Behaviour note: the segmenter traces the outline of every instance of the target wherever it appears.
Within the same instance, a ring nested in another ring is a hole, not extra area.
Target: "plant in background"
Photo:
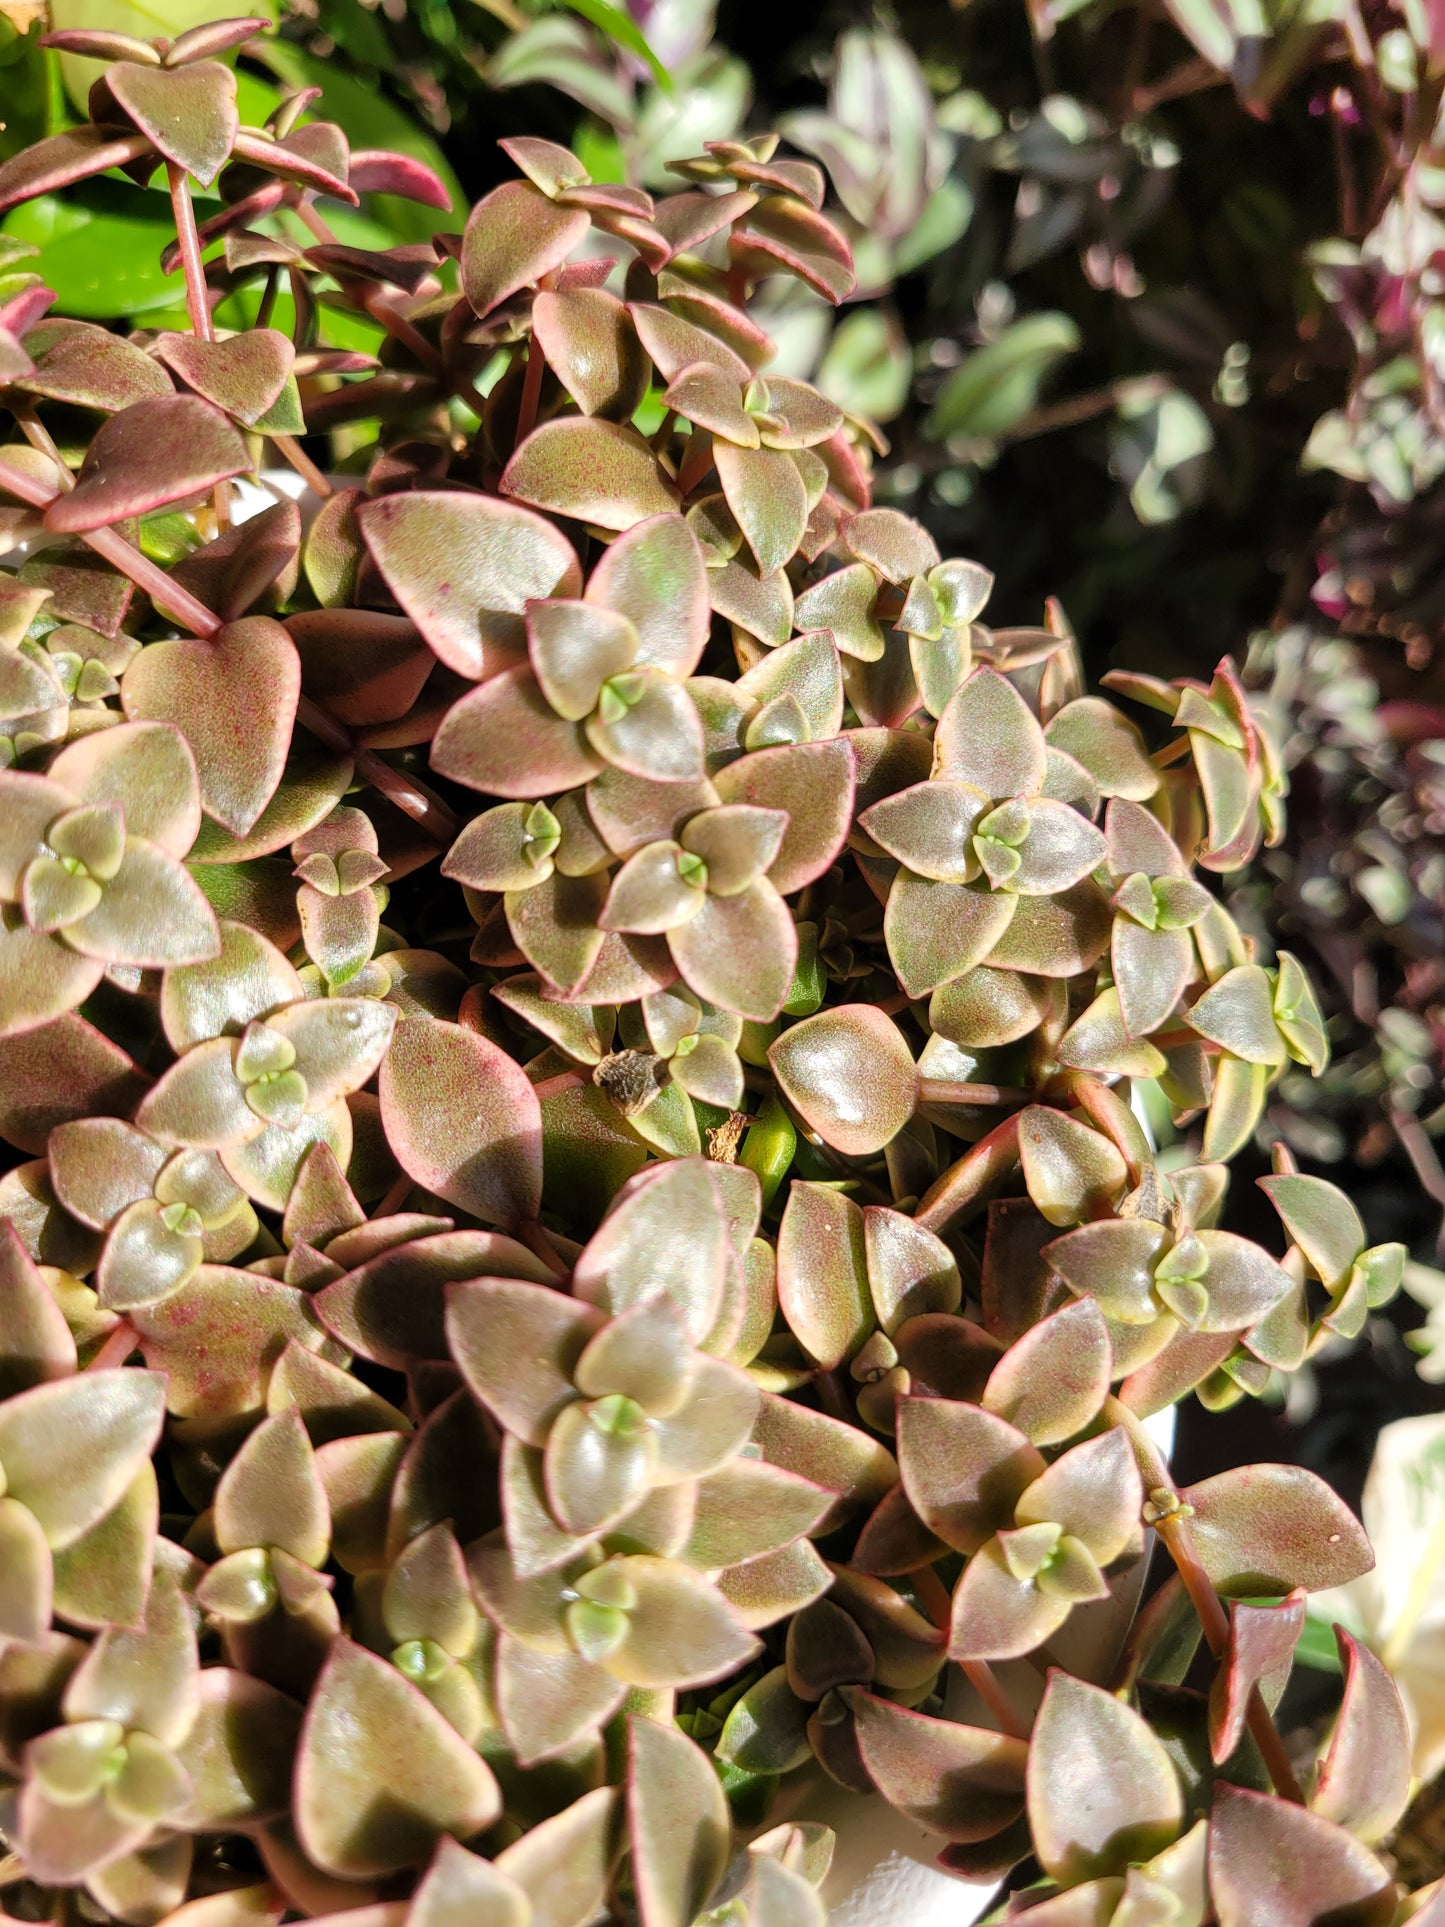
[[[1408,1897],[1377,1852],[1409,1794],[1409,1728],[1388,1674],[1345,1633],[1345,1696],[1319,1762],[1272,1721],[1309,1594],[1359,1580],[1372,1554],[1348,1508],[1303,1469],[1245,1465],[1180,1490],[1142,1422],[1191,1392],[1218,1411],[1282,1379],[1398,1288],[1404,1252],[1367,1242],[1344,1195],[1277,1155],[1275,1251],[1221,1228],[1227,1169],[1291,1065],[1322,1072],[1329,1051],[1308,977],[1286,952],[1266,965],[1211,886],[1281,834],[1279,761],[1229,661],[1208,681],[1115,678],[1143,723],[1087,692],[1069,629],[986,626],[989,575],[871,496],[871,426],[775,366],[753,291],[790,280],[837,301],[854,278],[820,170],[762,138],[712,141],[667,196],[598,179],[573,151],[535,137],[507,143],[519,171],[437,239],[370,249],[338,239],[329,217],[365,191],[447,200],[422,163],[349,145],[297,95],[248,131],[221,53],[255,32],[248,20],[157,43],[70,32],[53,44],[109,63],[89,121],[0,165],[0,205],[121,169],[165,176],[191,327],[112,331],[61,317],[20,253],[2,305],[5,769],[0,772],[0,1130],[24,1159],[0,1181],[0,1882],[10,1914],[239,1927],[295,1914],[558,1927],[819,1922],[831,1838],[789,1806],[809,1775],[877,1796],[938,1837],[949,1870],[1019,1878],[1039,1921],[1423,1921],[1440,1891]],[[1137,1615],[1150,1532],[1175,1570]],[[1159,1157],[1134,1107],[1174,1117],[1181,1144]],[[311,489],[306,516],[273,481],[278,459]],[[376,355],[345,345],[355,317],[385,337]],[[1203,1643],[1210,1691],[1182,1683]]]

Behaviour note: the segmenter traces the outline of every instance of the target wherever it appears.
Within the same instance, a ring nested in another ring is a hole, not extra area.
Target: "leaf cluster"
[[[23,266],[2,301],[5,769],[0,772],[0,1129],[23,1158],[0,1187],[0,1882],[21,1919],[71,1905],[130,1926],[243,1927],[293,1916],[505,1927],[758,1927],[822,1921],[827,1830],[783,1817],[782,1779],[803,1771],[880,1797],[942,1838],[948,1869],[999,1874],[1034,1856],[1040,1920],[1392,1921],[1407,1900],[1375,1852],[1408,1792],[1408,1728],[1388,1673],[1360,1646],[1324,1762],[1300,1775],[1269,1717],[1310,1592],[1349,1584],[1371,1564],[1362,1528],[1312,1474],[1251,1465],[1178,1490],[1142,1421],[1192,1391],[1214,1410],[1263,1391],[1398,1288],[1404,1253],[1368,1242],[1349,1200],[1277,1156],[1278,1255],[1219,1227],[1231,1158],[1288,1066],[1324,1068],[1324,1022],[1297,961],[1264,963],[1211,886],[1282,832],[1280,759],[1228,660],[1210,680],[1113,679],[1144,724],[1086,688],[1068,625],[988,626],[989,574],[872,497],[873,425],[781,372],[751,297],[781,277],[839,301],[854,277],[820,169],[763,138],[711,142],[666,196],[596,180],[574,152],[533,137],[506,143],[519,172],[435,241],[372,251],[336,239],[327,212],[370,189],[446,201],[424,165],[349,144],[294,96],[261,135],[240,126],[224,51],[256,30],[248,19],[157,43],[68,34],[67,52],[110,60],[87,123],[0,164],[0,200],[16,203],[116,167],[166,179],[192,327],[119,333],[62,318]],[[1148,1090],[1198,1153],[1161,1160],[1132,1105]],[[374,357],[337,344],[330,316],[365,315],[386,339]],[[269,307],[248,330],[218,326],[219,301],[253,284]],[[1136,1621],[1151,1531],[1178,1571]],[[279,459],[311,489],[246,513]],[[1201,1638],[1217,1659],[1209,1696],[1179,1684]],[[224,203],[197,225],[193,182]]]

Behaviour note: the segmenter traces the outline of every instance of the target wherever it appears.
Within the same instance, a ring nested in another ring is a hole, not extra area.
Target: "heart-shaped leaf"
[[[128,61],[111,66],[105,78],[111,94],[162,155],[190,174],[203,186],[210,186],[230,155],[239,129],[236,80],[233,71],[217,62],[206,61],[177,70],[153,68]]]
[[[301,687],[301,665],[294,645],[282,624],[258,615],[224,625],[212,638],[161,642],[139,651],[122,680],[122,701],[132,721],[170,722],[182,731],[194,752],[205,811],[239,836],[251,830],[275,792],[284,770]]]
[[[294,365],[295,351],[290,339],[275,329],[256,328],[222,341],[207,342],[189,334],[164,333],[158,338],[156,354],[197,394],[245,426],[255,425],[281,396]]]

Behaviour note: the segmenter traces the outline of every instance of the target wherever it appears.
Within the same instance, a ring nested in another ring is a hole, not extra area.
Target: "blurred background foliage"
[[[287,90],[320,87],[314,112],[340,122],[354,145],[415,152],[473,200],[507,171],[496,139],[525,131],[573,145],[595,179],[665,186],[668,162],[743,130],[772,128],[827,166],[858,259],[858,294],[837,314],[792,282],[761,318],[779,344],[779,370],[811,376],[842,405],[884,426],[877,496],[924,518],[947,553],[976,556],[997,573],[993,623],[1035,625],[1055,595],[1084,645],[1088,669],[1198,675],[1232,651],[1283,731],[1294,788],[1288,840],[1241,880],[1232,907],[1260,936],[1304,951],[1328,998],[1336,1062],[1325,1081],[1282,1084],[1263,1131],[1352,1185],[1378,1237],[1404,1237],[1433,1257],[1445,1214],[1445,199],[1445,9],[1434,0],[900,0],[898,8],[695,0],[263,0],[279,30],[241,53],[242,117],[260,123]],[[159,191],[108,180],[10,216],[7,231],[34,243],[64,312],[165,326],[179,310],[179,281],[159,269],[169,212]],[[232,7],[211,0],[0,0],[0,155],[74,118],[89,76],[36,46],[43,24],[174,32]],[[387,246],[458,221],[376,198],[335,220],[344,241]],[[1421,1389],[1396,1335],[1380,1328],[1386,1373],[1362,1393],[1389,1410]],[[322,316],[333,345],[372,348],[364,325]],[[1445,1282],[1415,1274],[1437,1333]],[[1358,1417],[1337,1400],[1343,1437]]]

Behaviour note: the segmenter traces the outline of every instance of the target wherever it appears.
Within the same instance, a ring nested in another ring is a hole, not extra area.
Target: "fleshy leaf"
[[[185,734],[196,758],[203,807],[236,835],[250,831],[276,790],[284,769],[301,686],[301,667],[294,644],[281,624],[259,615],[225,625],[211,639],[162,642],[141,650],[124,676],[121,696],[130,720],[172,723]]]
[[[156,1374],[125,1370],[110,1370],[39,1384],[0,1404],[0,1463],[5,1470],[9,1496],[26,1505],[39,1521],[52,1548],[58,1551],[73,1542],[117,1503],[157,1441],[164,1414],[165,1381]]]
[[[252,464],[240,435],[218,410],[195,396],[176,395],[142,400],[108,418],[92,439],[73,490],[58,497],[46,514],[46,526],[56,533],[81,533],[144,514],[207,490],[217,482],[244,473]]]
[[[386,1661],[339,1638],[318,1678],[303,1727],[296,1765],[295,1816],[300,1839],[310,1857],[326,1871],[351,1879],[374,1877],[424,1863],[438,1838],[448,1833],[470,1836],[493,1821],[501,1806],[492,1772],[414,1686]]]
[[[731,1840],[730,1815],[718,1776],[706,1754],[675,1726],[633,1716],[628,1721],[629,1762],[628,1809],[633,1849],[633,1873],[643,1927],[688,1927],[705,1906],[728,1862]]]
[[[537,1100],[520,1069],[496,1045],[456,1025],[420,1016],[408,1018],[398,1029],[381,1071],[381,1114],[393,1148],[404,1167],[420,1183],[487,1222],[505,1224],[535,1218],[541,1202],[541,1120]]]
[[[881,1012],[865,1004],[821,1012],[789,1028],[769,1049],[769,1061],[785,1094],[809,1124],[829,1143],[847,1156],[869,1156],[896,1137],[914,1111],[918,1076],[902,1034]]]
[[[1067,1885],[1123,1871],[1129,1862],[1145,1859],[1169,1845],[1181,1828],[1184,1811],[1181,1788],[1167,1751],[1142,1718],[1119,1699],[1053,1668],[1032,1736],[1028,1762],[1028,1816],[1038,1859],[1054,1878]]]
[[[525,509],[479,494],[418,490],[384,496],[359,506],[357,517],[366,545],[392,592],[440,660],[460,675],[475,679],[494,674],[525,647],[523,612],[528,599],[576,595],[581,589],[580,569],[570,544],[551,523]]]
[[[631,427],[599,419],[571,417],[543,424],[521,444],[506,467],[499,485],[504,494],[533,507],[576,518],[610,530],[626,530],[647,519],[676,509],[673,493],[647,442]]]
[[[1234,1597],[1286,1592],[1299,1586],[1311,1592],[1347,1582],[1372,1568],[1373,1557],[1362,1527],[1342,1501],[1316,1476],[1301,1467],[1265,1464],[1236,1467],[1184,1490],[1180,1496],[1194,1511],[1189,1524],[1203,1565],[1219,1591]]]
[[[1221,1927],[1310,1927],[1324,1919],[1344,1927],[1376,1927],[1392,1919],[1395,1905],[1395,1884],[1375,1856],[1342,1829],[1292,1803],[1221,1783],[1216,1790],[1209,1835],[1209,1884]]]

